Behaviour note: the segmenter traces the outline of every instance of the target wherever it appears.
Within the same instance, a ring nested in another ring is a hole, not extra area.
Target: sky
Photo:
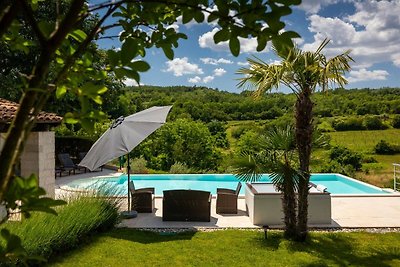
[[[286,25],[285,30],[293,30],[300,34],[302,38],[295,41],[301,49],[314,51],[325,38],[331,39],[330,43],[324,50],[328,57],[342,53],[348,49],[352,50],[351,55],[355,61],[352,65],[352,69],[346,76],[349,82],[346,88],[363,88],[400,87],[400,1],[378,1],[366,0],[362,1],[344,0],[304,0],[301,5],[294,8],[292,14],[283,18]],[[226,91],[240,93],[242,89],[237,87],[238,79],[242,77],[235,73],[240,67],[247,67],[247,59],[256,56],[269,63],[275,63],[278,59],[271,50],[269,45],[262,53],[256,52],[257,43],[255,39],[241,39],[241,54],[237,57],[232,56],[227,43],[214,44],[213,35],[218,30],[216,25],[204,23],[200,24],[192,22],[184,24],[178,22],[173,27],[178,31],[184,33],[188,36],[188,40],[180,40],[179,47],[175,49],[175,56],[172,61],[167,59],[161,49],[151,49],[144,59],[152,66],[148,72],[141,74],[141,84],[163,86],[179,85],[190,86],[204,86]],[[98,41],[98,45],[104,49],[118,49],[121,45],[118,39],[103,39]],[[124,81],[126,85],[138,85],[135,81],[128,79]],[[281,87],[279,91],[288,93],[289,89]],[[110,32],[106,34],[119,34]]]

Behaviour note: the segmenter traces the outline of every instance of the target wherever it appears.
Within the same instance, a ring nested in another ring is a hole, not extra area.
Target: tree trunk
[[[291,239],[295,239],[296,237],[296,221],[297,223],[296,214],[296,202],[295,193],[293,185],[289,180],[285,185],[282,202],[283,206],[285,227],[285,238]],[[292,179],[292,177],[287,177],[288,179]]]
[[[308,197],[310,174],[309,166],[310,164],[312,142],[313,126],[312,124],[313,120],[313,116],[312,112],[313,108],[313,104],[311,98],[311,88],[305,88],[299,94],[295,105],[296,115],[296,121],[295,132],[296,144],[299,156],[300,165],[300,169],[303,175],[299,182],[298,199],[297,229],[297,235],[296,239],[299,241],[305,241],[308,231],[307,227],[308,215]]]
[[[0,154],[0,201],[4,201],[4,195],[10,183],[13,176],[13,169],[22,152],[24,145],[33,125],[35,118],[44,105],[51,92],[48,91],[48,87],[45,81],[48,74],[50,64],[55,52],[59,47],[67,35],[72,29],[84,4],[85,0],[73,0],[68,11],[59,28],[51,34],[48,40],[43,44],[41,44],[41,51],[37,62],[32,72],[28,87],[22,98],[18,111],[9,128],[3,148]],[[43,90],[39,93],[38,89]]]

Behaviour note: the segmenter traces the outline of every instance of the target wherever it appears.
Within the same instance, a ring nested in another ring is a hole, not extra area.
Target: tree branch
[[[32,28],[41,46],[44,46],[47,40],[46,39],[39,27],[37,22],[34,16],[33,11],[30,5],[24,0],[18,0],[15,2],[19,2],[21,7],[23,11],[26,16],[28,22]]]
[[[87,36],[85,40],[81,43],[80,44],[74,53],[74,54],[67,58],[63,67],[56,77],[53,82],[53,84],[57,85],[61,80],[63,80],[68,72],[69,68],[73,65],[75,61],[83,52],[87,47],[93,40],[96,35],[99,31],[101,27],[101,26],[104,22],[122,3],[119,3],[114,6],[108,10],[106,14],[99,20],[95,26]]]
[[[28,90],[23,95],[21,99],[20,106],[8,130],[6,139],[0,155],[0,200],[4,200],[4,195],[12,178],[13,174],[14,166],[21,154],[27,138],[32,128],[37,114],[42,109],[45,102],[43,95],[50,96],[47,92],[40,93],[34,90]],[[78,16],[85,2],[84,0],[74,0],[71,4],[70,8],[61,24],[59,28],[53,32],[49,40],[41,47],[39,59],[29,81],[28,88],[45,88],[43,84],[48,73],[50,63],[56,50],[61,44],[67,35],[72,29],[74,22]]]
[[[115,35],[111,36],[103,36],[98,38],[98,40],[105,39],[112,39],[119,38],[119,35]]]
[[[17,3],[17,1],[13,1],[13,2],[11,5],[4,9],[4,11],[0,20],[0,38],[1,38],[3,34],[7,31],[12,22],[17,15],[19,11],[19,6]]]
[[[97,11],[97,10],[105,8],[110,7],[117,4],[119,5],[126,2],[131,2],[133,1],[126,0],[122,0],[120,1],[115,1],[117,2],[111,1],[105,2],[95,5],[89,6],[88,12],[90,12]],[[134,1],[137,2],[139,1]]]

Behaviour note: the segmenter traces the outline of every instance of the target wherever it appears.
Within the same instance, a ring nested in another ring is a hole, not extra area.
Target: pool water
[[[134,174],[130,176],[135,185],[135,188],[154,187],[156,195],[163,195],[163,190],[180,189],[187,189],[208,191],[215,195],[217,188],[224,188],[235,189],[239,180],[232,174],[168,174],[146,175],[136,175]],[[354,195],[377,194],[389,194],[375,186],[338,174],[311,174],[311,181],[315,184],[320,184],[326,187],[328,192],[332,194]],[[71,187],[88,189],[101,188],[112,188],[113,194],[122,195],[127,193],[127,175],[122,175],[118,177],[94,178],[76,180],[67,185]],[[265,173],[259,182],[270,182],[269,176]],[[244,182],[240,194],[244,196],[245,192]]]

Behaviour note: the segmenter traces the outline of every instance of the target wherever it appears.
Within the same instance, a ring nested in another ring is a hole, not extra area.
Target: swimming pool
[[[216,193],[216,188],[226,188],[235,189],[238,181],[234,174],[167,174],[145,175],[140,175],[132,174],[131,179],[134,183],[136,188],[151,187],[155,187],[155,194],[159,196],[163,194],[163,190],[180,189],[186,189],[210,191],[214,196]],[[315,184],[320,184],[327,187],[327,191],[334,195],[384,195],[389,193],[379,188],[363,182],[338,174],[311,174],[311,181]],[[76,180],[67,185],[74,188],[90,189],[102,187],[113,188],[114,194],[123,195],[127,195],[127,175],[122,175],[118,177],[91,178]],[[259,182],[270,182],[269,176],[265,173]],[[245,190],[244,185],[239,193],[244,196]]]

